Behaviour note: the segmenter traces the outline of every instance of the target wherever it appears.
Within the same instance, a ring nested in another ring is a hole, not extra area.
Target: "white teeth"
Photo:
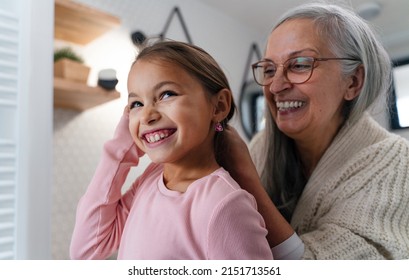
[[[285,110],[294,109],[302,107],[305,103],[306,102],[298,101],[287,101],[283,102],[277,102],[276,105],[279,111]]]
[[[168,137],[169,135],[169,133],[167,132],[155,132],[155,133],[148,135],[145,136],[145,140],[146,139],[148,143],[154,143],[159,141],[163,139]]]

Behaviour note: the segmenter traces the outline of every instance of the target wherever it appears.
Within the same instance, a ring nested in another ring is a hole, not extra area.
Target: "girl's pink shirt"
[[[118,250],[118,259],[272,259],[273,257],[267,241],[264,221],[258,212],[254,197],[242,189],[238,185],[224,169],[220,168],[211,174],[192,183],[184,194],[167,189],[163,182],[163,169],[161,164],[151,164],[124,195],[121,190],[131,166],[137,165],[139,158],[143,153],[137,149],[128,132],[128,120],[125,115],[121,120],[113,138],[104,145],[103,155],[87,191],[81,199],[77,209],[76,222],[71,244],[70,252],[73,259],[105,259]]]

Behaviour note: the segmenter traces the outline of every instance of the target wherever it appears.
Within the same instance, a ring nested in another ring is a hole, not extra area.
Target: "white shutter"
[[[5,259],[15,259],[15,238],[16,234],[15,221],[17,174],[17,109],[18,75],[18,18],[14,15],[6,11],[0,9],[0,260]]]

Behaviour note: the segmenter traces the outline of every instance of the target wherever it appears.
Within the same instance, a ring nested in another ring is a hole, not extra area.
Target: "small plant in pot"
[[[84,64],[84,61],[82,57],[76,53],[69,47],[63,47],[65,48],[58,49],[54,51],[54,76],[65,79],[83,83],[86,83],[87,81],[90,70],[90,68]]]

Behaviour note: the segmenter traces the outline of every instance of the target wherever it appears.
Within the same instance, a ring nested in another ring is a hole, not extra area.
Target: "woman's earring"
[[[219,122],[218,121],[215,125],[215,131],[218,132],[222,132],[224,130],[222,124]]]

